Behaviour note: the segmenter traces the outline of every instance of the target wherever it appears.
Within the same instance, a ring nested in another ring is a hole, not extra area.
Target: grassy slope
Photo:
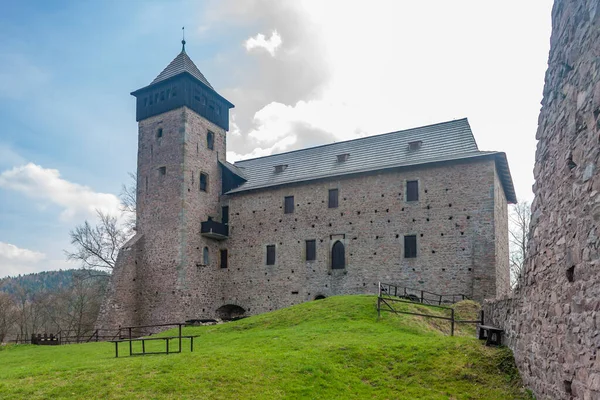
[[[418,317],[384,314],[378,322],[374,296],[340,296],[312,302],[218,326],[186,328],[184,333],[200,335],[193,353],[185,345],[183,354],[114,358],[114,346],[109,343],[95,343],[52,347],[32,346],[10,346],[0,352],[0,399],[73,398],[166,398],[255,399],[278,398],[339,399],[359,398],[398,399],[512,399],[528,398],[518,389],[518,379],[509,350],[487,348],[471,337],[450,337],[443,334],[427,320]]]

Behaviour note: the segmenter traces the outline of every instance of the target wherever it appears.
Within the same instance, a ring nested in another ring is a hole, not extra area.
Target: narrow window
[[[203,263],[204,265],[208,265],[209,263],[209,251],[208,247],[204,247],[203,252]]]
[[[165,176],[166,174],[166,167],[164,166],[160,167],[158,169],[159,176]]]
[[[267,253],[266,256],[266,264],[269,265],[274,265],[275,263],[276,258],[275,245],[267,245],[266,248]]]
[[[336,241],[332,248],[332,257],[331,255],[332,263],[332,269],[345,269],[345,251],[344,244],[340,241]]]
[[[416,258],[417,256],[417,242],[416,235],[406,235],[408,236],[404,236],[404,248],[405,258]]]
[[[214,133],[210,131],[208,131],[207,134],[207,148],[211,150],[215,149],[214,148]]]
[[[224,225],[227,225],[229,221],[229,206],[222,206],[222,210],[221,221]]]
[[[162,138],[163,136],[163,129],[161,128],[160,127],[157,131],[156,137],[158,138]]]
[[[200,190],[206,192],[208,191],[208,175],[204,173],[201,173],[200,176]]]
[[[338,189],[331,189],[329,190],[328,207],[331,208],[337,208],[338,206]]]
[[[312,261],[316,260],[316,240],[306,240],[306,261]]]
[[[228,253],[227,249],[221,249],[220,252],[220,268],[227,268],[228,266]]]
[[[284,199],[284,212],[285,214],[289,214],[294,212],[294,196],[286,196]]]
[[[406,199],[408,201],[418,201],[419,198],[418,193],[418,183],[417,179],[412,181],[407,181],[406,184],[406,194],[407,192]]]

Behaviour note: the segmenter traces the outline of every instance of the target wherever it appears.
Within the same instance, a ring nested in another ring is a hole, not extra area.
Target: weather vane
[[[182,27],[182,42],[181,40],[182,46],[182,52],[185,52],[185,43],[186,45],[185,36],[185,27]]]

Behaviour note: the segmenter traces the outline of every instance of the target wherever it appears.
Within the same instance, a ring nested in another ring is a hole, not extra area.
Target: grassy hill
[[[62,346],[9,346],[0,351],[0,399],[87,398],[118,399],[278,399],[282,398],[323,399],[528,399],[521,387],[510,350],[487,348],[474,338],[471,328],[460,328],[457,333],[470,335],[450,337],[441,332],[442,323],[420,317],[385,314],[378,321],[374,296],[339,296],[311,302],[234,322],[214,326],[185,328],[184,333],[198,335],[194,352],[190,353],[187,341],[181,354],[114,358],[114,345],[110,343],[96,343]]]

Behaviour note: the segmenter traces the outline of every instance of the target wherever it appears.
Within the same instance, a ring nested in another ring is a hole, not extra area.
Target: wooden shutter
[[[292,196],[286,196],[284,199],[284,213],[288,214],[294,212],[294,197]]]
[[[409,201],[418,201],[419,198],[418,193],[418,181],[414,180],[415,181],[407,181],[406,186],[407,193],[406,200]]]
[[[227,249],[224,249],[220,250],[220,264],[221,268],[227,268],[228,266],[228,253]]]
[[[337,208],[338,206],[338,189],[330,189],[329,192],[328,207],[331,208]]]
[[[312,261],[316,260],[316,240],[306,240],[306,261]]]
[[[345,249],[343,243],[337,240],[332,247],[332,269],[345,269]]]
[[[275,263],[276,258],[275,245],[267,245],[267,257],[266,264],[269,265],[274,265]]]

